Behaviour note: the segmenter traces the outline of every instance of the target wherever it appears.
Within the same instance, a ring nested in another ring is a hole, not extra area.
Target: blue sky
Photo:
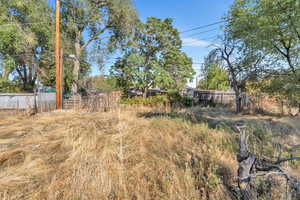
[[[140,17],[144,22],[148,16],[152,16],[160,18],[173,18],[175,27],[181,32],[186,30],[220,21],[221,19],[226,13],[234,0],[135,0],[134,2]],[[193,59],[195,71],[199,74],[200,63],[202,63],[204,58],[212,48],[211,44],[217,44],[218,42],[217,35],[222,33],[220,29],[221,23],[210,27],[181,34],[181,38],[183,41],[183,50]],[[195,86],[195,79],[194,82],[189,84],[191,86]],[[205,33],[200,32],[210,31]]]

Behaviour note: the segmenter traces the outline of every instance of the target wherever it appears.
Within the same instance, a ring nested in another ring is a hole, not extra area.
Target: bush
[[[2,80],[0,80],[0,92],[3,93],[13,93],[20,92],[20,86],[17,84],[10,81]]]
[[[168,100],[167,96],[154,96],[146,98],[141,97],[125,98],[124,97],[121,101],[122,104],[132,105],[136,105],[153,106],[162,106],[167,105],[169,104],[169,100]]]
[[[183,97],[177,92],[169,92],[167,95],[153,96],[147,98],[139,97],[127,98],[123,98],[121,102],[122,104],[133,105],[156,106],[161,106],[170,105],[173,107],[191,107],[193,104],[193,98],[187,97]]]
[[[185,96],[181,98],[181,102],[183,106],[188,107],[192,107],[193,105],[193,100],[194,102],[193,98],[189,97],[185,97]]]
[[[172,107],[176,106],[183,107],[189,107],[193,106],[193,98],[184,96],[181,96],[178,91],[169,91],[168,94],[168,98]]]

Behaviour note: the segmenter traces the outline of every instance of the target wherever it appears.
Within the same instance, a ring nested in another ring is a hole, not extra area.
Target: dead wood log
[[[239,179],[238,184],[242,197],[243,200],[253,200],[257,199],[257,194],[256,190],[251,184],[251,171],[255,162],[256,158],[254,154],[249,152],[247,144],[247,140],[245,127],[241,126],[237,126],[238,131],[239,130],[240,134],[239,155],[238,153],[237,159],[239,163],[238,174]]]
[[[280,165],[289,161],[300,160],[300,157],[281,158],[276,161],[272,161],[271,159],[258,159],[253,152],[250,152],[248,148],[246,130],[244,126],[238,125],[236,127],[240,135],[239,152],[237,156],[237,159],[239,163],[238,174],[238,186],[243,200],[254,200],[258,199],[258,194],[255,188],[252,184],[252,180],[258,177],[264,177],[276,175],[280,175],[285,177],[293,192],[296,199],[300,199],[300,182],[295,178],[290,176],[286,170]]]

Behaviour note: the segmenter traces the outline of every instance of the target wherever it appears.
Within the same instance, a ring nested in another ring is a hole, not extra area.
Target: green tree
[[[181,50],[182,41],[180,39],[178,31],[172,26],[172,20],[168,19],[162,20],[157,18],[149,17],[146,23],[138,23],[134,41],[126,51],[125,55],[116,62],[111,71],[112,75],[116,77],[117,84],[126,91],[131,87],[134,87],[143,91],[143,96],[147,97],[149,88],[154,87],[159,87],[166,90],[177,90],[185,86],[188,80],[193,78],[194,72],[192,65],[192,60],[184,53]]]
[[[255,51],[247,46],[246,44],[237,40],[230,38],[225,32],[225,38],[222,45],[212,51],[210,56],[214,58],[217,61],[221,61],[222,66],[228,71],[229,79],[231,88],[234,90],[236,98],[236,112],[238,113],[242,111],[242,101],[243,95],[246,91],[247,82],[250,81],[258,80],[262,73],[262,69],[265,67],[263,62],[266,55],[261,52]]]
[[[51,11],[47,3],[42,0],[30,0],[26,1],[12,0],[8,1],[4,0],[0,0],[0,7],[1,11],[0,16],[0,23],[1,27],[0,32],[0,58],[3,62],[2,67],[3,72],[1,78],[6,81],[7,81],[10,74],[15,73],[14,80],[21,83],[23,90],[32,90],[34,87],[39,73],[41,69],[41,63],[46,61],[51,56],[50,52],[52,51],[50,42],[52,37],[50,26],[52,20],[51,15]]]
[[[248,0],[246,1],[236,0],[232,6],[229,15],[229,25],[226,30],[230,34],[232,38],[243,41],[246,45],[257,51],[263,52],[267,55],[264,61],[265,65],[271,65],[272,67],[265,71],[266,79],[270,79],[272,83],[265,92],[272,94],[279,94],[283,96],[291,103],[298,102],[300,111],[300,102],[298,96],[299,88],[295,86],[299,83],[298,80],[300,65],[300,2],[297,0]]]
[[[299,69],[295,74],[272,76],[266,78],[268,84],[258,84],[262,92],[267,93],[272,96],[276,98],[279,103],[286,104],[290,107],[297,107],[298,105],[298,114],[300,111],[300,103],[299,105],[300,99],[300,72]]]
[[[132,26],[136,20],[137,16],[130,0],[62,0],[62,21],[64,30],[74,43],[74,53],[75,57],[73,61],[73,71],[72,92],[77,94],[80,77],[80,72],[82,69],[82,64],[84,51],[87,52],[91,44],[94,44],[94,49],[96,50],[103,47],[102,45],[107,42],[107,47],[111,50],[118,46],[126,41],[131,32]]]
[[[224,69],[222,68],[221,63],[221,62],[212,58],[212,55],[209,55],[209,56],[205,58],[205,61],[202,70],[203,79],[200,80],[198,84],[198,88],[200,89],[207,90],[228,90],[229,88],[229,79],[228,72]]]
[[[300,40],[300,2],[297,0],[248,0],[246,1],[236,0],[232,6],[229,15],[229,25],[227,30],[231,35],[234,38],[243,40],[248,46],[260,51],[263,51],[273,56],[272,62],[277,61],[276,66],[281,65],[282,69],[288,67],[293,74],[299,66],[299,56],[300,48],[299,44]]]
[[[90,90],[95,90],[99,92],[107,92],[112,91],[116,89],[116,86],[114,80],[110,77],[99,75],[101,76],[97,76],[89,77],[87,81],[86,82],[86,88]]]

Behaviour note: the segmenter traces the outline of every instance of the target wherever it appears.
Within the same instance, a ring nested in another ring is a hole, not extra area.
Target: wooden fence
[[[222,104],[224,105],[231,104],[231,105],[235,103],[235,92],[228,91],[224,91],[206,90],[195,90],[194,93],[194,98],[196,102],[202,104],[206,105],[213,104]]]
[[[111,92],[109,93],[104,93],[94,94],[82,97],[80,96],[73,96],[72,98],[68,99],[64,99],[63,104],[63,108],[66,109],[83,109],[88,111],[89,112],[96,112],[107,111],[115,108],[119,106],[120,101],[121,97],[121,93],[119,92]]]
[[[55,93],[1,93],[0,96],[0,109],[20,110],[35,109],[39,112],[43,112],[48,111],[55,109]]]

